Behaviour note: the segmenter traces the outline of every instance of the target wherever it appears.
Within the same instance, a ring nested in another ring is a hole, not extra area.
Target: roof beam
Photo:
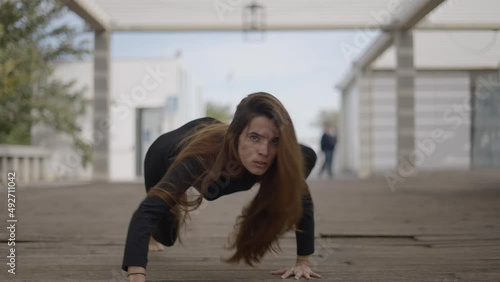
[[[445,1],[446,0],[426,0],[428,1],[416,2],[420,4],[412,7],[402,19],[403,20],[393,22],[390,26],[390,29],[381,34],[371,45],[367,47],[361,57],[356,60],[353,64],[353,68],[346,74],[337,86],[337,88],[342,90],[350,84],[356,76],[356,72],[365,69],[389,48],[393,43],[395,34],[400,30],[406,30],[411,29],[429,13]]]
[[[197,31],[243,31],[244,28],[242,24],[217,24],[207,23],[205,24],[199,22],[190,26],[186,25],[167,24],[151,25],[133,25],[113,24],[109,25],[112,31],[119,31],[123,32],[132,31],[180,31],[184,32]],[[342,24],[344,23],[318,24],[310,23],[304,24],[303,23],[277,24],[267,23],[267,24],[263,31],[288,31],[311,30],[348,30],[365,29],[367,28],[366,24]]]
[[[242,31],[244,26],[235,24],[225,25],[219,25],[198,23],[195,25],[190,26],[186,25],[169,25],[165,24],[155,25],[133,25],[111,24],[107,27],[113,31],[125,32],[132,31],[144,31],[148,32],[153,31],[180,31],[184,32],[199,31]],[[293,23],[291,24],[268,24],[264,30],[265,31],[283,31],[316,30],[363,30],[367,28],[367,24],[344,24],[340,23],[324,24],[309,24]],[[414,26],[413,29],[418,30],[469,30],[473,31],[494,30],[500,30],[500,23],[455,23],[451,24],[443,23],[437,23],[425,22]],[[382,27],[381,30],[389,32],[405,29],[397,26],[391,26]]]
[[[408,11],[407,15],[398,23],[393,23],[391,30],[380,35],[367,49],[363,55],[356,61],[355,65],[361,69],[365,69],[367,67],[388,49],[393,43],[395,33],[401,30],[406,30],[411,29],[430,12],[446,0],[428,0],[419,5],[417,5]]]
[[[169,25],[165,24],[155,25],[124,25],[116,24],[107,24],[105,27],[106,30],[122,32],[151,32],[174,31],[187,32],[210,31],[220,32],[221,31],[243,31],[242,25],[225,25],[199,24],[190,26],[184,25]],[[328,31],[335,30],[363,30],[367,28],[367,24],[344,24],[340,23],[324,24],[269,24],[263,31],[293,31],[324,30]],[[444,31],[448,30],[463,31],[473,31],[496,30],[500,30],[500,23],[434,23],[426,22],[414,26],[413,29],[418,30],[429,30]],[[389,32],[403,29],[393,26],[381,27],[381,30]],[[97,26],[91,26],[97,29],[103,28],[101,24],[97,23]],[[85,18],[88,23],[89,21]]]
[[[72,11],[78,15],[83,19],[84,19],[87,24],[89,24],[92,29],[99,31],[109,30],[109,26],[108,19],[107,15],[98,7],[91,2],[82,0],[58,0],[64,5],[65,5]]]
[[[423,4],[417,5],[411,10],[408,13],[403,19],[399,26],[398,26],[400,30],[407,30],[412,28],[425,17],[433,10],[446,0],[426,0],[428,1],[418,2]]]
[[[339,89],[344,89],[354,80],[356,76],[356,71],[366,68],[362,66],[368,66],[377,58],[385,52],[385,50],[391,46],[393,42],[393,37],[392,33],[388,32],[384,32],[378,37],[376,39],[357,60],[353,62],[353,65],[350,71],[338,82],[336,87]]]
[[[424,22],[426,23],[421,23],[415,26],[415,29],[422,30],[446,30],[469,31],[474,31],[495,30],[500,30],[500,23],[454,23],[450,24],[444,23],[440,23]]]

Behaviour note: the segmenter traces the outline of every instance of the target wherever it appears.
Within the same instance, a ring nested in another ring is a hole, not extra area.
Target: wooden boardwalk
[[[314,257],[314,269],[324,277],[320,281],[427,281],[443,282],[466,281],[500,281],[500,171],[423,173],[407,179],[392,191],[382,176],[364,180],[309,180],[315,203],[316,223],[316,253]],[[1,192],[0,217],[2,224],[0,252],[1,256],[0,281],[127,281],[120,268],[128,223],[133,212],[144,195],[142,184],[93,184],[65,187],[19,187],[16,192],[17,201],[16,250],[16,275],[8,274],[6,265],[8,252],[6,227],[7,211],[6,191]],[[281,240],[283,254],[266,256],[262,264],[255,268],[239,265],[228,265],[219,260],[230,253],[223,248],[236,217],[255,191],[234,194],[202,205],[201,209],[193,214],[184,239],[184,245],[177,244],[161,253],[153,253],[149,255],[148,281],[278,281],[282,279],[268,274],[272,270],[291,265],[294,261],[295,241],[293,234],[289,234]]]

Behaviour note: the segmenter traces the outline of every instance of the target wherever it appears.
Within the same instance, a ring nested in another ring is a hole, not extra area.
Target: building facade
[[[100,142],[106,142],[101,132],[109,128],[109,172],[111,181],[133,181],[142,178],[143,162],[147,149],[156,138],[163,133],[175,129],[188,121],[205,115],[205,107],[201,88],[183,65],[179,58],[142,58],[140,59],[112,59],[110,67],[110,97],[109,118],[104,118],[94,126],[93,85],[93,60],[77,62],[60,63],[56,66],[55,77],[64,81],[75,80],[77,88],[85,88],[85,97],[88,101],[86,114],[81,118],[82,138],[97,147]],[[35,144],[51,149],[52,157],[49,167],[53,179],[92,179],[92,164],[82,167],[80,156],[72,147],[69,139],[57,135],[45,128],[35,127],[32,133]]]
[[[415,78],[415,98],[414,102],[415,120],[415,148],[412,155],[416,170],[440,170],[486,168],[500,168],[500,148],[497,148],[500,137],[500,94],[498,70],[417,70]],[[363,77],[348,85],[342,92],[342,114],[339,164],[342,169],[363,176],[373,174],[379,174],[396,169],[398,164],[397,148],[396,81],[394,70],[372,70]]]

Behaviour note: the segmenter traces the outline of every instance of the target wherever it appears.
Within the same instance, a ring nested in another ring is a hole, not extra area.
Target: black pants
[[[146,192],[147,192],[159,182],[175,158],[176,149],[175,147],[184,132],[180,132],[176,130],[162,135],[150,147],[146,155],[144,165],[144,172]],[[169,215],[161,219],[157,228],[152,234],[153,238],[157,241],[166,246],[172,246],[175,242],[177,238],[177,232],[179,223],[178,219],[173,213],[169,213]],[[310,148],[300,144],[303,153],[306,170],[305,173],[306,179],[315,165],[317,157],[315,152]]]
[[[325,170],[326,170],[329,176],[332,177],[333,177],[333,169],[332,171],[333,157],[334,151],[332,150],[324,150],[324,154],[325,158],[324,157],[324,162],[319,173],[320,177],[322,175]]]

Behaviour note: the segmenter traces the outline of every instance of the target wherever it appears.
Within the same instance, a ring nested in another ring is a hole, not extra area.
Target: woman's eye
[[[272,139],[271,143],[274,145],[277,145],[279,143],[279,139],[277,138],[273,138],[275,139]]]
[[[254,141],[258,141],[258,136],[256,135],[250,135],[249,139],[250,137],[250,140]]]

